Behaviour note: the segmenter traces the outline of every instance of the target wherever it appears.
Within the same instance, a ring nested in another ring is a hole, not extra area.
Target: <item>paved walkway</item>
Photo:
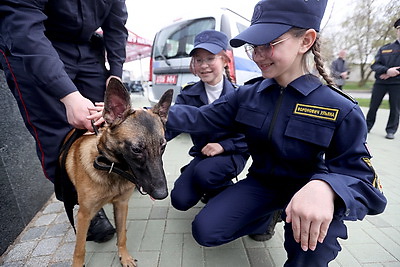
[[[205,248],[198,245],[191,236],[191,221],[203,205],[200,204],[186,212],[180,212],[171,207],[169,198],[162,201],[154,201],[135,192],[130,202],[127,233],[128,237],[128,249],[138,261],[138,267],[257,267],[282,266],[286,258],[283,246],[282,223],[277,225],[275,237],[266,242],[257,242],[245,237],[219,247]],[[385,139],[384,127],[388,116],[388,110],[379,110],[377,124],[368,137],[369,148],[374,156],[372,162],[383,183],[385,193],[389,201],[386,211],[379,216],[367,216],[363,222],[346,222],[349,229],[349,240],[340,240],[343,249],[335,261],[328,266],[384,266],[389,267],[400,266],[400,164],[398,159],[400,152],[400,134],[393,140]],[[64,212],[62,204],[52,197],[0,259],[0,266],[51,266],[55,267],[70,266],[74,247],[75,236]],[[164,157],[165,170],[170,188],[172,188],[174,180],[178,175],[180,167],[187,163],[191,158],[186,154],[191,143],[187,136],[183,135],[176,138],[168,144]],[[119,266],[115,236],[111,241],[101,244],[87,242],[86,267]],[[146,106],[143,97],[134,96],[134,106]],[[112,206],[106,206],[105,210],[112,219]]]

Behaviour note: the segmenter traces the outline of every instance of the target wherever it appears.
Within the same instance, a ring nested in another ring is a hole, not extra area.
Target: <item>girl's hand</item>
[[[218,143],[208,143],[206,146],[205,145],[201,151],[203,155],[211,157],[220,154],[224,152],[224,151],[223,147]]]
[[[285,211],[287,216],[286,221],[288,223],[292,223],[293,234],[296,242],[300,244],[303,251],[307,251],[309,249],[313,251],[316,249],[317,241],[321,243],[323,242],[333,217],[334,207],[334,200],[336,195],[328,183],[321,180],[312,180],[299,190],[292,198]]]

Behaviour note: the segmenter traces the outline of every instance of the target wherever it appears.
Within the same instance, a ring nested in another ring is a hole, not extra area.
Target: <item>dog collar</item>
[[[103,155],[100,155],[95,158],[93,165],[96,169],[109,172],[110,173],[112,172],[121,176],[136,185],[137,190],[143,195],[147,194],[143,193],[139,185],[135,176],[130,172],[129,171],[129,167],[125,165],[118,163],[113,162],[108,159]]]

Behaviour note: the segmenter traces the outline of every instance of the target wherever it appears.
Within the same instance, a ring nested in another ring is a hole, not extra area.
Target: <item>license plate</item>
[[[176,85],[177,83],[177,81],[178,75],[157,75],[156,78],[155,83],[158,84],[169,84]]]

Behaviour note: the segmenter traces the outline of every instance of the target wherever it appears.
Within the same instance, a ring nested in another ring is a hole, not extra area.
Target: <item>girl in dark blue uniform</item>
[[[285,248],[287,252],[286,266],[325,266],[336,257],[341,248],[337,238],[347,239],[347,230],[343,220],[361,220],[367,215],[382,213],[386,205],[386,199],[380,189],[379,182],[370,162],[371,157],[366,147],[367,129],[363,113],[356,102],[339,90],[322,84],[319,79],[307,72],[306,55],[312,50],[318,71],[328,84],[333,83],[323,69],[320,53],[318,30],[326,7],[326,0],[311,0],[307,1],[293,0],[264,0],[255,5],[251,26],[229,42],[234,48],[246,44],[246,50],[262,71],[263,77],[255,80],[218,99],[210,105],[198,108],[190,106],[175,105],[170,109],[167,126],[170,131],[183,131],[195,134],[230,131],[244,133],[253,161],[246,178],[229,187],[213,198],[208,203],[198,214],[192,224],[192,233],[198,243],[205,246],[217,246],[249,234],[263,233],[268,225],[267,217],[275,210],[284,208],[283,217],[285,224]]]
[[[182,173],[175,183],[174,188],[171,192],[171,201],[173,206],[179,210],[187,210],[192,207],[203,197],[205,201],[233,183],[231,179],[237,176],[243,169],[249,156],[247,146],[245,142],[243,134],[233,133],[226,133],[191,135],[193,146],[188,153],[194,157],[190,163],[182,168]],[[212,103],[221,96],[234,91],[235,86],[230,80],[229,72],[224,75],[224,70],[229,71],[228,64],[230,60],[226,53],[226,49],[228,44],[228,39],[225,34],[214,30],[206,30],[197,35],[194,42],[194,47],[190,54],[193,57],[190,64],[192,73],[196,75],[200,78],[199,82],[186,85],[177,97],[175,105],[190,105],[196,107],[200,107]],[[179,133],[169,133],[166,140],[170,140]]]

